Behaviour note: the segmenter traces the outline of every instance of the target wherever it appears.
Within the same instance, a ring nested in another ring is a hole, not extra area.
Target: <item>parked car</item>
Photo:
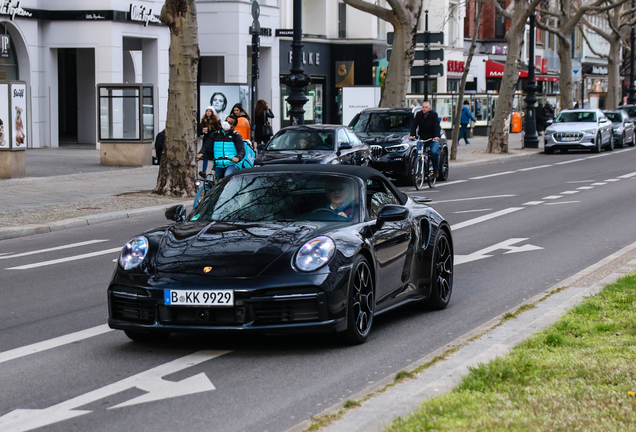
[[[352,119],[349,126],[362,140],[371,146],[372,154],[370,165],[382,172],[387,176],[411,185],[414,184],[414,175],[417,154],[416,141],[409,141],[410,130],[414,117],[411,108],[371,108],[363,110]],[[440,138],[439,161],[440,168],[438,182],[447,180],[449,173],[448,150],[446,137],[443,131]]]
[[[255,166],[275,164],[335,164],[368,166],[370,160],[371,152],[370,147],[361,141],[356,134],[343,125],[303,125],[301,126],[293,126],[282,129],[266,144],[258,148],[263,151],[256,157]]]
[[[226,332],[230,331],[272,333],[316,332],[340,333],[346,343],[357,344],[365,342],[376,316],[397,306],[420,302],[433,309],[444,309],[450,301],[453,284],[453,240],[449,224],[437,211],[399,191],[385,176],[373,168],[336,165],[273,165],[239,171],[222,179],[187,217],[183,204],[166,210],[166,217],[176,223],[151,230],[134,237],[123,248],[107,291],[110,328],[124,330],[132,340],[148,341],[165,339],[171,332]]]
[[[626,104],[627,105],[622,105],[617,107],[617,110],[621,110],[627,112],[627,113],[632,119],[636,119],[636,105]]]
[[[614,146],[612,123],[600,109],[573,109],[561,111],[552,124],[548,126],[545,132],[544,143],[544,152],[551,155],[557,149],[563,152],[566,152],[571,149],[588,149],[596,153],[600,152],[602,148],[612,151]]]
[[[615,110],[611,111],[607,110],[603,112],[608,119],[612,122],[614,145],[618,147],[623,147],[626,145],[634,146],[635,142],[634,121],[625,110]]]

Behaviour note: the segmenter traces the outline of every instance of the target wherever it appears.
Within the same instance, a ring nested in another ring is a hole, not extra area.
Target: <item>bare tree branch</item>
[[[355,8],[360,10],[371,14],[381,19],[390,23],[394,23],[394,15],[393,11],[374,4],[368,2],[363,0],[342,0],[347,4]],[[388,3],[391,4],[391,2]]]
[[[591,52],[597,56],[601,58],[610,59],[609,55],[605,54],[602,54],[598,52],[594,49],[587,36],[585,31],[581,31],[583,38]]]

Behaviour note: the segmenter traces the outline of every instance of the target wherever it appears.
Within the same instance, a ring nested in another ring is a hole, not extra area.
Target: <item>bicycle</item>
[[[230,160],[230,158],[224,158],[212,159],[211,170],[209,174],[207,174],[204,180],[199,179],[195,179],[195,186],[197,190],[193,203],[193,210],[198,204],[199,200],[205,196],[209,190],[213,188],[215,184],[219,182],[220,178],[218,176],[215,171],[215,161],[221,159]]]
[[[417,140],[417,149],[418,153],[416,161],[416,167],[414,177],[414,185],[417,190],[423,189],[424,181],[426,181],[430,189],[436,185],[436,179],[434,175],[433,163],[432,163],[430,146],[424,146],[424,144],[431,142],[433,138],[426,140]]]

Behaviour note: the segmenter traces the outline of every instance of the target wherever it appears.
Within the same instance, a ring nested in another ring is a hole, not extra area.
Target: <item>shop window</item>
[[[199,68],[202,84],[215,84],[224,83],[224,56],[202,56],[200,59]],[[249,53],[247,58],[251,60],[251,53]],[[251,73],[251,67],[249,70]]]
[[[305,94],[308,100],[303,107],[305,111],[304,116],[305,124],[323,124],[323,84],[314,83],[316,84],[309,84]],[[289,114],[290,106],[286,100],[291,93],[290,89],[281,82],[281,126],[286,127],[291,124]]]
[[[501,83],[501,79],[499,78],[487,78],[486,81],[486,90],[489,91],[494,91],[498,92],[500,89]]]
[[[424,79],[411,79],[411,93],[418,94],[424,94]],[[428,80],[428,94],[437,93],[437,79],[433,78]]]
[[[338,3],[338,37],[341,38],[346,38],[346,6],[348,6],[344,3]]]
[[[7,41],[8,39],[8,49],[3,54],[7,56],[0,57],[0,81],[5,80],[18,80],[19,78],[18,62],[13,43],[13,39],[9,38],[4,40]],[[4,25],[0,25],[0,35],[4,36],[6,32]]]
[[[447,92],[450,93],[454,93],[458,92],[459,88],[459,85],[460,81],[458,80],[450,80],[450,78],[447,82]]]

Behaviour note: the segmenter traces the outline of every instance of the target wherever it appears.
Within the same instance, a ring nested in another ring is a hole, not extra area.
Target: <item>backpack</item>
[[[247,141],[244,140],[245,153],[245,157],[235,165],[240,169],[250,168],[254,166],[255,157],[256,155],[254,151]]]

